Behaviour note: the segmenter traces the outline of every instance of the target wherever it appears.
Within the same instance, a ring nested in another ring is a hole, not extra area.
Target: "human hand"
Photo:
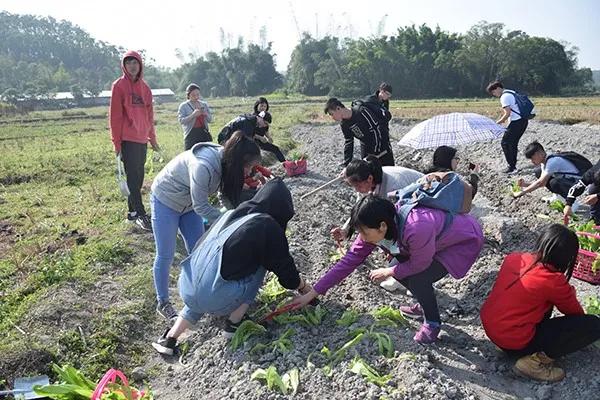
[[[309,304],[314,299],[318,296],[318,294],[311,286],[311,289],[306,293],[300,296],[295,297],[289,304],[291,304],[294,310],[302,308]]]
[[[346,173],[346,169],[345,166],[339,174],[338,173],[338,178],[345,178]]]
[[[370,278],[373,282],[378,283],[379,283],[391,276],[393,276],[393,268],[379,268],[374,270],[370,271]]]
[[[598,201],[598,194],[594,194],[584,197],[583,202],[584,204],[592,206],[596,204]]]
[[[563,210],[563,215],[566,217],[573,215],[572,208],[571,206],[567,205],[566,205]]]
[[[524,192],[523,191],[519,191],[517,192],[513,192],[512,194],[514,198],[518,198],[523,196],[524,194]]]
[[[347,232],[343,229],[339,227],[334,227],[330,232],[332,236],[336,242],[340,242],[344,240],[344,239],[347,234]]]
[[[523,178],[519,178],[517,181],[517,185],[520,187],[524,187],[525,186],[525,182]]]

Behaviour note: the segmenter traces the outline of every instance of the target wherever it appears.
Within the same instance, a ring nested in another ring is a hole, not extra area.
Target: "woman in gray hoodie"
[[[198,143],[191,150],[183,152],[170,161],[157,175],[151,187],[152,226],[155,240],[156,252],[153,269],[154,281],[158,299],[157,313],[170,320],[176,317],[177,313],[169,301],[169,289],[168,285],[170,268],[174,258],[177,234],[179,229],[184,240],[186,249],[189,254],[204,231],[204,218],[210,225],[221,216],[221,212],[209,203],[209,196],[221,192],[222,196],[235,206],[239,204],[244,178],[254,166],[260,162],[260,150],[253,140],[237,131],[223,147],[212,143]]]
[[[204,101],[200,100],[200,87],[192,82],[186,89],[187,101],[180,104],[178,111],[178,120],[182,127],[184,134],[184,146],[185,150],[191,149],[196,143],[203,142],[212,142],[212,137],[209,132],[209,123],[212,122],[212,114],[208,104]]]

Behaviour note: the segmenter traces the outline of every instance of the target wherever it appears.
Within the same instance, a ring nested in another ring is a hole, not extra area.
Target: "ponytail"
[[[220,188],[221,193],[236,207],[239,205],[244,181],[244,168],[254,162],[260,161],[261,157],[260,149],[256,144],[254,140],[246,136],[240,131],[236,131],[225,144],[222,156],[221,163],[222,174]]]

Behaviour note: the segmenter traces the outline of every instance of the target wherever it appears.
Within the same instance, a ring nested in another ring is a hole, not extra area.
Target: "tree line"
[[[577,68],[577,49],[550,38],[532,37],[521,31],[507,31],[503,24],[482,22],[474,26],[465,34],[451,33],[425,25],[400,27],[395,35],[355,39],[341,39],[330,36],[316,39],[305,33],[293,52],[285,77],[277,71],[271,44],[262,39],[261,44],[246,43],[240,38],[235,46],[200,56],[174,70],[157,66],[154,60],[145,58],[145,78],[152,88],[165,87],[181,92],[190,81],[201,85],[204,96],[253,96],[279,89],[310,95],[360,96],[370,92],[383,80],[393,85],[396,98],[423,98],[481,96],[487,82],[500,78],[509,86],[535,94],[562,95],[587,93],[594,90],[592,72],[589,68]],[[110,87],[111,82],[120,75],[119,58],[125,49],[93,38],[81,28],[67,21],[58,21],[50,17],[40,17],[0,12],[0,96],[6,101],[12,102],[33,97],[42,97],[60,91],[71,91],[76,97],[85,94],[96,94]]]

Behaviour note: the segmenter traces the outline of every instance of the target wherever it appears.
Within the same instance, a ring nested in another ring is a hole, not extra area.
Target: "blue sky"
[[[360,37],[376,34],[381,20],[386,15],[384,33],[390,35],[400,26],[425,23],[432,27],[438,25],[444,30],[452,32],[465,32],[478,21],[501,22],[510,30],[522,30],[533,36],[546,36],[579,47],[579,66],[600,69],[600,1],[590,0],[519,0],[485,1],[463,0],[444,1],[418,0],[375,1],[319,0],[288,1],[266,0],[252,2],[239,0],[221,1],[125,1],[105,0],[92,2],[77,0],[0,0],[0,9],[15,13],[26,13],[66,19],[78,25],[98,39],[129,48],[144,49],[162,66],[177,67],[181,62],[174,53],[177,48],[184,54],[200,54],[221,49],[221,28],[233,38],[232,45],[237,44],[237,36],[243,36],[245,41],[259,42],[261,26],[267,26],[267,40],[272,42],[279,70],[285,70],[292,51],[299,37],[298,32],[305,31],[322,36],[327,35]]]

